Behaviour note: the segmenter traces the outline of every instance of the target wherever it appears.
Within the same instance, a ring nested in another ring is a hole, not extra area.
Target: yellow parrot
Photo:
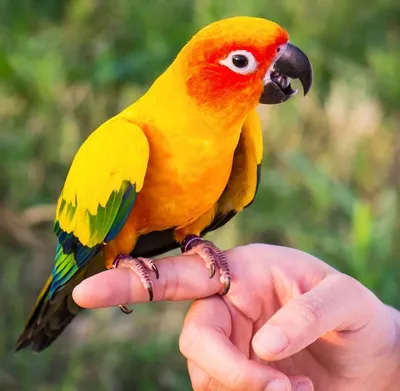
[[[72,289],[85,278],[107,268],[129,268],[140,277],[152,301],[153,293],[151,271],[158,277],[157,266],[151,257],[180,246],[184,254],[194,253],[203,258],[213,277],[218,267],[223,288],[221,294],[228,293],[232,278],[226,256],[212,243],[202,238],[205,234],[222,226],[254,200],[260,178],[260,165],[262,157],[262,134],[256,108],[258,104],[275,104],[284,102],[297,93],[290,85],[290,79],[299,78],[306,95],[311,88],[313,76],[312,67],[306,55],[289,41],[288,33],[280,26],[265,19],[249,17],[234,17],[215,22],[200,30],[183,48],[169,67],[140,99],[103,124],[88,137],[75,156],[58,201],[54,228],[58,239],[53,271],[40,294],[17,344],[16,350],[29,347],[39,352],[52,343],[81,309],[73,302]],[[123,312],[130,311],[121,305]]]

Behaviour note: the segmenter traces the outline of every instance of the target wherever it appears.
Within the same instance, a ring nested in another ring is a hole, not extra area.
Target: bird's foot
[[[207,268],[210,269],[210,279],[215,275],[216,267],[218,267],[220,271],[220,280],[225,287],[219,295],[226,295],[230,289],[231,279],[231,274],[228,263],[227,258],[224,253],[211,242],[203,239],[195,235],[191,234],[186,236],[182,242],[181,246],[183,254],[197,254],[204,260]]]
[[[159,272],[157,267],[155,263],[152,259],[148,258],[133,258],[128,255],[120,255],[113,261],[113,268],[128,268],[136,274],[140,279],[144,287],[148,290],[150,302],[153,300],[153,286],[151,277],[149,271],[154,271],[157,279],[159,278]],[[120,310],[127,314],[129,314],[133,311],[129,309],[124,305],[119,305]]]

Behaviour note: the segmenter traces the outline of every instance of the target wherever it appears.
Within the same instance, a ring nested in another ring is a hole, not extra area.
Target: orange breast
[[[234,151],[234,147],[222,142],[219,138],[203,134],[202,136],[187,138],[183,137],[172,144],[157,138],[150,138],[150,158],[143,188],[138,197],[129,219],[136,228],[138,232],[142,233],[174,227],[181,227],[189,224],[206,212],[217,202],[225,187],[230,176]]]
[[[204,142],[204,140],[191,140],[185,149],[181,148],[165,150],[165,145],[161,146],[151,144],[150,159],[144,185],[138,196],[131,213],[123,228],[114,240],[108,243],[104,250],[104,259],[106,267],[110,268],[117,254],[127,254],[131,252],[139,236],[152,231],[185,226],[196,220],[216,203],[223,191],[230,176],[234,150],[224,149],[219,146],[210,146],[211,142]]]

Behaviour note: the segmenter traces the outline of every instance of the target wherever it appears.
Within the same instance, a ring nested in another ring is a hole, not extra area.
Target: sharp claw
[[[128,314],[132,313],[134,311],[128,308],[124,305],[119,305],[119,307],[123,313]]]
[[[154,264],[152,264],[152,268],[156,276],[156,279],[159,279],[159,272],[157,266]]]
[[[226,295],[230,289],[231,281],[231,280],[229,277],[224,283],[224,288],[222,292],[219,294],[222,296]]]
[[[158,280],[159,278],[159,272],[157,267],[150,258],[142,258],[140,257],[136,259],[126,255],[119,255],[115,260],[113,266],[115,268],[121,267],[128,268],[134,272],[140,279],[144,287],[148,290],[150,302],[153,300],[153,290],[151,278],[148,270],[153,270]],[[129,310],[126,306],[120,305],[120,309],[125,313],[128,314],[132,312],[132,310]]]
[[[147,287],[147,288],[149,295],[149,300],[152,301],[153,299],[153,289],[151,285]]]
[[[217,267],[220,269],[220,273],[221,275],[220,280],[223,284],[223,289],[220,294],[221,296],[225,295],[229,292],[231,284],[231,274],[229,268],[228,260],[221,250],[218,249],[213,243],[195,235],[191,234],[186,236],[182,242],[182,251],[186,254],[197,254],[203,259],[207,267],[210,271],[210,278],[214,277]]]
[[[215,268],[215,263],[211,263],[210,266],[210,278],[212,278],[215,274],[216,266]]]

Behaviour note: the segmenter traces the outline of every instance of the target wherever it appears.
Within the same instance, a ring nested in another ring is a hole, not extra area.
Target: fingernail
[[[313,391],[313,387],[311,383],[309,382],[302,382],[296,385],[296,391]]]
[[[288,340],[281,330],[275,326],[269,325],[265,325],[262,330],[260,334],[255,336],[255,344],[260,350],[264,351],[270,355],[273,356],[283,351],[288,345]]]
[[[289,391],[290,387],[289,389],[290,384],[284,379],[276,379],[267,383],[267,388],[266,386],[265,391]]]

